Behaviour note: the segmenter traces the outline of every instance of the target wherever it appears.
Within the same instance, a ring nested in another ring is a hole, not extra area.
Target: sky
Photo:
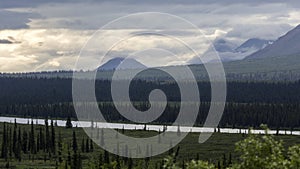
[[[130,14],[144,12],[159,12],[171,14],[182,18],[195,25],[203,34],[206,38],[205,42],[210,42],[222,37],[234,44],[238,45],[251,38],[258,38],[270,40],[275,40],[300,23],[300,1],[281,1],[275,0],[262,2],[255,0],[247,2],[239,0],[226,0],[222,1],[212,0],[192,0],[188,1],[168,0],[163,1],[155,0],[150,1],[132,0],[112,1],[72,0],[58,0],[46,1],[34,0],[28,1],[0,0],[0,72],[26,72],[60,70],[73,70],[81,51],[98,30],[112,21]],[[102,37],[101,42],[94,46],[90,46],[83,57],[88,61],[80,63],[84,69],[94,69],[102,63],[113,57],[136,56],[137,60],[148,66],[160,66],[184,64],[190,62],[195,56],[193,52],[188,53],[175,38],[148,34],[142,34],[149,31],[149,26],[160,25],[150,30],[156,29],[159,34],[170,34],[192,45],[200,53],[206,53],[209,44],[205,44],[194,36],[197,30],[186,29],[177,25],[179,23],[162,17],[152,16],[148,17],[141,17],[137,20],[129,20],[117,26],[108,26],[97,34]],[[109,48],[109,56],[101,61],[101,56],[106,53]],[[128,38],[115,46],[115,42],[123,38]],[[175,55],[171,55],[173,51],[179,52]]]

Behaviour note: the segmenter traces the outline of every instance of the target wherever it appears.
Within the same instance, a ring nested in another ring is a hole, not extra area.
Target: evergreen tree
[[[85,139],[83,137],[81,145],[81,152],[85,152]]]
[[[45,136],[46,134],[45,138],[45,142],[46,152],[49,152],[51,149],[51,145],[50,134],[48,122],[48,118],[46,118],[45,121],[45,132],[46,132]]]
[[[21,161],[21,148],[22,150],[21,146],[22,148],[21,135],[21,131],[19,126],[17,137],[16,135],[17,138],[16,139],[15,151],[14,151],[16,159],[19,159],[17,160]],[[16,123],[15,125],[15,129],[17,127]]]
[[[74,130],[73,131],[72,144],[73,151],[76,152],[78,148],[76,134]]]
[[[180,126],[178,124],[177,129],[177,136],[180,136],[181,135]]]
[[[39,143],[40,149],[44,151],[45,153],[45,137],[43,131],[43,130],[40,126],[39,131]]]
[[[90,139],[90,152],[93,152],[94,151],[94,147],[92,139]]]
[[[161,132],[159,128],[158,137],[158,142],[160,145],[161,141]]]
[[[123,135],[125,132],[124,124],[121,131]]]
[[[133,167],[133,162],[132,158],[129,158],[128,163],[128,167],[127,165],[128,169],[132,169]]]
[[[77,152],[75,152],[73,153],[72,162],[72,169],[79,169],[78,163],[79,159],[78,160]]]
[[[62,150],[63,152],[62,147],[62,141],[61,132],[59,132],[58,145],[58,154],[59,162],[62,163]]]
[[[7,136],[7,132],[6,123],[3,123],[3,130],[2,145],[1,158],[7,159],[8,152],[8,148],[7,144],[8,146],[7,141],[8,143]]]
[[[35,140],[34,125],[32,120],[31,122],[31,128],[29,138],[29,145],[31,146],[29,146],[31,154],[36,154],[36,145]]]
[[[55,134],[55,130],[53,120],[51,120],[51,147],[52,153],[54,153],[55,155],[56,149]]]
[[[21,160],[21,156],[22,158],[21,151],[21,146],[20,142],[17,142],[16,147],[15,154],[16,160],[17,158],[20,162]]]
[[[89,141],[88,137],[86,140],[86,145],[85,152],[88,152],[86,153],[90,152]]]
[[[22,140],[22,151],[26,154],[28,150],[28,146],[27,148],[28,142],[28,135],[26,131],[26,130],[23,131]]]
[[[17,128],[17,122],[15,117],[14,122],[14,128]]]
[[[232,165],[232,154],[230,152],[229,157],[228,164],[229,166]]]
[[[22,143],[21,130],[19,126],[18,133],[18,138],[17,138],[20,150],[21,152],[22,148]]]
[[[121,169],[120,159],[118,155],[116,155],[116,169]]]
[[[105,149],[104,152],[104,162],[105,164],[109,164],[109,160],[110,162],[109,158],[109,154]]]
[[[72,128],[73,127],[70,116],[68,116],[66,123],[66,128]]]
[[[8,151],[9,149],[8,153],[9,151],[9,157],[12,157],[13,152],[12,145],[13,145],[12,142],[12,131],[11,127],[9,127],[8,142]]]
[[[100,145],[103,146],[105,145],[104,138],[104,132],[102,128],[101,131],[101,139],[100,137],[101,141],[100,139]]]
[[[12,147],[14,155],[16,156],[17,151],[16,147],[17,149],[17,126],[15,123],[13,133],[13,138],[12,143],[13,141],[12,145],[13,143]]]
[[[38,153],[40,150],[40,133],[37,133],[37,138],[36,143],[37,141],[36,147]]]
[[[101,129],[97,128],[97,132],[96,139],[99,140],[100,138],[100,130]]]
[[[72,161],[71,163],[71,158],[70,147],[68,145],[68,152],[67,161],[68,165],[71,165]]]

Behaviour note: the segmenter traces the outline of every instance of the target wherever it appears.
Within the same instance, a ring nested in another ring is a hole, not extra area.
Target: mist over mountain
[[[239,45],[222,38],[223,39],[219,39],[215,40],[213,44],[215,49],[218,53],[220,57],[223,62],[227,62],[232,61],[244,59],[245,57],[250,55],[260,50],[273,43],[273,40],[268,40],[257,38],[252,38],[247,40],[243,43]]]
[[[237,45],[229,41],[226,41],[228,40],[221,38],[223,39],[216,39],[213,43],[214,47],[217,52],[234,52],[234,50],[237,46]]]

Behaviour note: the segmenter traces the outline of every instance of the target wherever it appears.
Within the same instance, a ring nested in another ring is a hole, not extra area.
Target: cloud
[[[0,40],[4,37],[10,37],[10,40],[14,39],[20,43],[15,43],[7,45],[0,45],[0,49],[1,57],[0,62],[2,66],[0,67],[0,71],[6,72],[13,71],[35,71],[47,70],[51,68],[60,69],[66,69],[70,70],[74,65],[79,52],[81,48],[92,33],[88,31],[74,31],[53,29],[49,30],[41,29],[23,29],[21,30],[5,30],[0,31]],[[50,65],[47,67],[43,66],[45,65]],[[72,63],[72,67],[70,66]]]
[[[258,38],[270,40],[275,40],[286,33],[287,31],[292,29],[294,27],[288,24],[259,24],[251,23],[249,24],[242,24],[238,26],[240,27],[233,29],[234,30],[228,32],[226,36],[230,38],[231,37],[238,37],[242,39],[249,39],[250,37],[254,38]]]
[[[163,12],[177,15],[193,23],[205,34],[207,39],[211,41],[218,37],[222,37],[228,39],[237,45],[250,38],[276,39],[300,23],[299,1],[282,1],[276,0],[263,2],[256,0],[251,1],[231,0],[220,1],[216,0],[189,0],[184,2],[177,0],[169,0],[163,1],[157,0],[149,1],[130,0],[116,1],[104,0],[100,1],[92,0],[85,1],[81,0],[66,0],[42,1],[38,0],[26,1],[1,0],[0,5],[0,55],[0,71],[35,71],[73,68],[80,50],[95,31],[109,22],[125,15],[137,12]],[[94,65],[88,65],[87,61],[85,67],[97,67],[99,56],[104,54],[106,48],[110,47],[114,40],[134,34],[148,32],[147,27],[153,22],[159,23],[158,33],[170,34],[181,38],[203,53],[208,47],[203,41],[194,38],[194,32],[183,28],[175,22],[154,17],[148,20],[139,19],[135,21],[122,23],[117,30],[109,29],[105,32],[106,42],[99,46],[95,45],[88,53],[87,58],[93,61]],[[191,59],[193,55],[182,48],[172,40],[163,38],[157,39],[153,38],[149,35],[136,38],[112,49],[111,56],[127,55],[131,53],[144,50],[146,42],[149,48],[159,48],[177,52],[180,56],[173,60],[166,56],[161,61],[150,58],[152,52],[144,53],[144,59],[152,65],[165,63],[165,65],[182,63]],[[223,53],[224,57],[235,58],[239,57]],[[175,29],[163,30],[167,26]],[[159,55],[159,51],[153,53]]]
[[[0,39],[0,44],[12,44],[13,42],[6,39]]]
[[[13,38],[14,37],[8,36],[7,39],[0,39],[0,44],[13,44],[22,43],[18,41]]]
[[[20,29],[29,28],[29,26],[27,25],[30,21],[31,18],[38,18],[39,16],[39,15],[35,13],[25,12],[16,12],[3,9],[0,8],[0,22],[1,20],[0,26],[0,30],[3,29]]]

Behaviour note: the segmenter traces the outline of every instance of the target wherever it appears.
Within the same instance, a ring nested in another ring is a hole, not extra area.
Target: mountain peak
[[[117,70],[124,69],[139,69],[146,68],[146,66],[136,60],[132,58],[126,58],[126,59],[123,57],[116,57],[112,59],[111,59],[100,66],[99,65],[98,70],[114,70],[119,69]]]
[[[299,47],[300,41],[300,25],[298,25],[298,26],[288,32],[284,35],[279,38],[270,45],[261,50],[258,51],[246,57],[247,59],[258,58],[276,57],[283,56],[288,56],[293,55],[300,54],[300,45]]]
[[[237,48],[234,50],[238,52],[244,53],[252,49],[253,50],[260,50],[273,43],[275,41],[271,40],[267,40],[258,38],[253,38],[249,39],[242,44]]]

